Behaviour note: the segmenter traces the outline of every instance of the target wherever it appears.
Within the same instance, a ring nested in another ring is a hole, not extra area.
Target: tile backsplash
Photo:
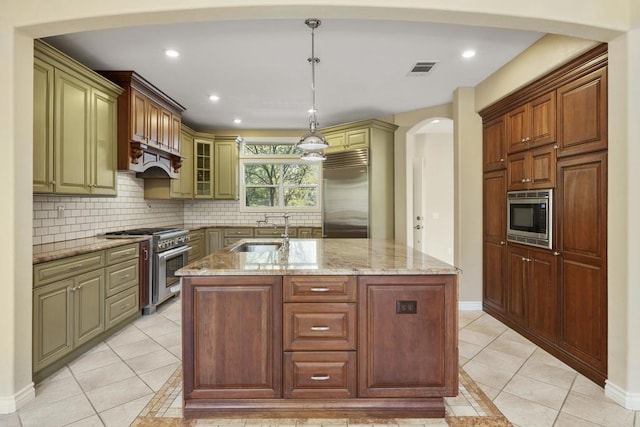
[[[240,212],[238,201],[218,201],[144,200],[144,180],[135,177],[133,172],[119,171],[117,175],[118,185],[118,197],[85,197],[46,195],[33,195],[33,245],[89,237],[109,231],[141,227],[216,225],[255,225],[256,221],[264,217],[264,213],[250,213]],[[293,213],[291,223],[295,226],[321,226],[321,213]]]

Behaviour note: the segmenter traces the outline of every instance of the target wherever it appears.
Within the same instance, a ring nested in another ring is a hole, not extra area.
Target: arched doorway
[[[407,134],[407,152],[406,165],[408,173],[407,198],[407,241],[412,243],[414,248],[449,263],[453,263],[454,225],[454,170],[453,147],[453,121],[447,118],[433,117],[422,121],[409,130]]]

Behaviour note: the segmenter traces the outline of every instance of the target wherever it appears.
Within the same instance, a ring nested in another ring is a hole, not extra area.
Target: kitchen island
[[[184,411],[185,417],[238,416],[303,418],[308,417],[389,417],[393,418],[444,417],[444,397],[458,394],[457,268],[395,242],[364,239],[292,239],[287,250],[275,250],[280,242],[253,239],[241,241],[189,265],[176,272],[182,277]]]

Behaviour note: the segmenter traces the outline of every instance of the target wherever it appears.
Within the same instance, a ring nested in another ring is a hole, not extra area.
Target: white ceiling
[[[183,121],[197,130],[237,129],[305,129],[308,125],[311,102],[311,67],[307,60],[311,55],[311,32],[302,20],[272,19],[264,20],[226,21],[150,26],[78,33],[47,38],[46,41],[93,69],[134,70],[185,107]],[[326,19],[315,32],[316,55],[321,61],[316,67],[316,103],[320,127],[394,114],[451,102],[454,88],[475,86],[542,36],[541,33],[438,24],[383,21]],[[433,59],[440,62],[428,76],[415,77],[408,74],[415,62]],[[163,52],[170,47],[182,53],[178,59],[168,59]],[[477,55],[469,60],[461,58],[461,52],[467,49],[476,49]],[[209,94],[218,94],[221,99],[216,104],[208,100]],[[232,123],[235,117],[243,119],[240,125]]]

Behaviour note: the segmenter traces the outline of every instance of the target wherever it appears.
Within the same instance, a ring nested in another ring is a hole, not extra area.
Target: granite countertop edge
[[[36,264],[47,262],[111,248],[144,241],[149,239],[149,236],[125,238],[110,239],[99,236],[91,237],[34,245],[32,251],[33,258],[31,263]]]

